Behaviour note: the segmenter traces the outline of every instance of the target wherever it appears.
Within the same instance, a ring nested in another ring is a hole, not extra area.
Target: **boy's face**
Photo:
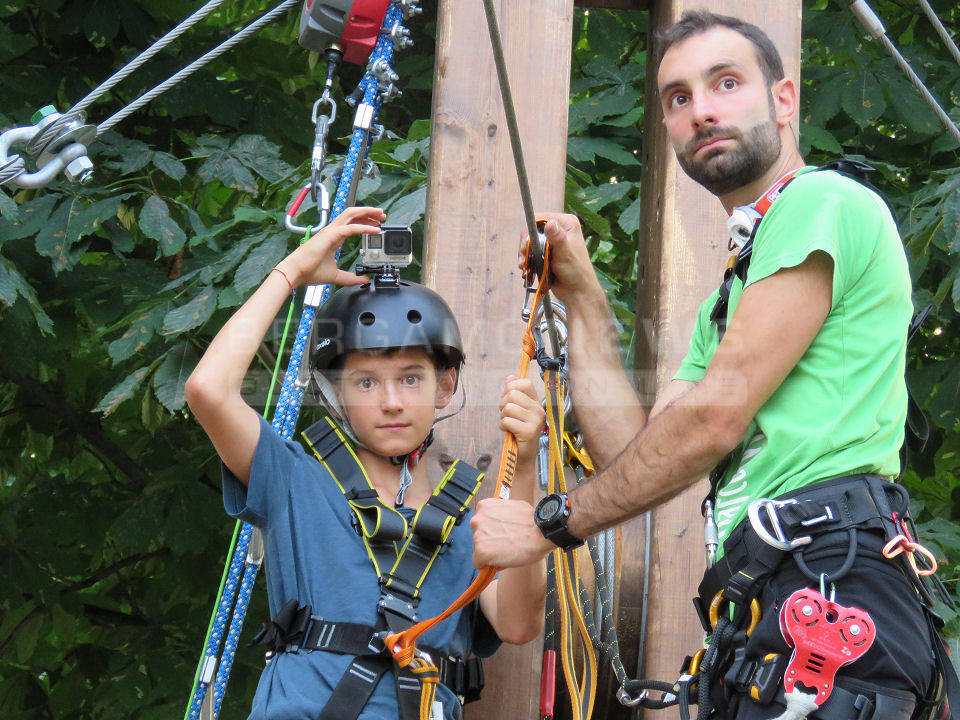
[[[450,369],[438,374],[433,362],[423,349],[401,349],[389,354],[368,354],[356,351],[347,355],[340,376],[338,386],[344,411],[358,439],[377,454],[388,456],[405,455],[417,448],[430,432],[435,415],[435,410],[445,407],[454,393],[456,370]]]

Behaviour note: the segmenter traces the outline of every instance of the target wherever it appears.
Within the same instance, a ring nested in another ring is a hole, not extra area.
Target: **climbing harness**
[[[460,523],[481,482],[483,474],[458,461],[449,468],[428,501],[421,506],[409,524],[402,514],[382,502],[342,431],[327,417],[302,432],[303,440],[336,483],[352,509],[352,525],[360,536],[379,582],[378,623],[374,626],[338,622],[313,616],[311,607],[300,607],[295,599],[288,602],[280,613],[255,637],[255,642],[269,646],[271,653],[319,650],[350,655],[354,657],[318,718],[355,719],[362,711],[382,676],[391,669],[394,673],[401,719],[418,720],[429,719],[437,681],[443,680],[460,697],[477,698],[482,687],[482,666],[479,659],[454,658],[434,649],[421,648],[411,663],[404,666],[395,665],[383,642],[386,634],[407,628],[416,621],[422,585],[435,560],[448,544],[454,527]]]
[[[238,523],[231,545],[219,592],[196,673],[190,700],[184,720],[217,720],[256,576],[262,561],[262,542],[257,531],[246,523]],[[301,378],[300,373],[316,308],[324,302],[329,292],[329,286],[312,286],[305,289],[302,312],[271,424],[282,438],[290,439],[293,435],[309,377]],[[383,102],[396,95],[383,87],[370,68],[392,65],[394,50],[392,29],[415,12],[416,2],[392,2],[386,9],[379,35],[368,60],[367,70],[360,82],[357,113],[375,119]],[[365,162],[369,130],[356,122],[329,216],[336,217],[347,207],[348,192],[358,168]],[[292,222],[299,208],[290,208],[284,222]]]
[[[688,702],[698,703],[698,720],[714,717],[715,709],[741,696],[763,705],[778,703],[786,708],[776,720],[801,720],[811,714],[822,720],[903,720],[936,717],[946,698],[960,708],[960,684],[936,632],[942,623],[933,611],[934,595],[943,585],[934,577],[935,559],[907,530],[908,494],[903,487],[881,476],[859,475],[824,480],[772,499],[760,498],[748,504],[748,517],[728,535],[721,560],[715,562],[719,538],[712,512],[718,488],[731,464],[730,454],[710,473],[710,491],[703,505],[708,566],[694,602],[709,644],[685,662],[683,673],[671,689],[659,682],[629,681],[625,687],[639,691],[660,690],[664,695],[652,706],[646,697],[639,703],[644,707],[678,705],[682,720],[690,717]],[[939,680],[926,699],[902,698],[879,688],[867,695],[833,685],[836,669],[862,655],[875,635],[875,627],[867,613],[835,604],[832,588],[851,571],[861,548],[872,547],[877,536],[886,538],[873,555],[897,562],[920,599],[934,651]],[[792,658],[773,653],[759,659],[746,657],[746,641],[760,618],[758,596],[789,555],[808,582],[821,591],[801,588],[783,606],[780,621],[783,637],[794,650]],[[737,250],[726,271],[711,317],[721,338],[726,328],[730,293],[735,277],[745,282],[755,236],[766,212],[793,177],[782,178],[756,203],[730,223],[731,249]],[[904,443],[921,450],[930,429],[916,417],[912,397]],[[844,158],[817,170],[834,170],[869,187],[865,177],[872,167]],[[815,573],[807,558],[837,557],[837,567],[825,573]],[[907,339],[914,337],[929,307],[911,322]]]

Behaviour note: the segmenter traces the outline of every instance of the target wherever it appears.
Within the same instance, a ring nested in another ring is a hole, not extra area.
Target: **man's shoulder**
[[[778,204],[785,206],[809,202],[825,202],[832,199],[837,199],[844,203],[861,203],[876,206],[878,200],[883,201],[881,195],[866,184],[832,169],[813,168],[796,176],[784,192],[782,202],[775,203],[774,208]]]

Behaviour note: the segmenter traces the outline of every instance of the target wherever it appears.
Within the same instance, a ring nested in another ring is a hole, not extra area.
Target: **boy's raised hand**
[[[386,220],[386,215],[381,208],[367,207],[351,207],[346,209],[331,222],[280,262],[277,266],[294,286],[306,285],[331,284],[343,286],[363,284],[369,282],[368,278],[337,268],[334,254],[348,237],[365,233],[378,232],[380,223]]]
[[[529,378],[520,379],[511,375],[507,379],[499,404],[501,429],[513,433],[518,442],[518,465],[523,466],[534,461],[538,450],[539,437],[545,421],[545,413],[538,398],[532,382]]]

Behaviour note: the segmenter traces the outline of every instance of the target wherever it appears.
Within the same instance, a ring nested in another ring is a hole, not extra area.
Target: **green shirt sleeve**
[[[714,291],[701,305],[698,312],[688,351],[673,379],[698,382],[703,379],[712,354],[718,343],[717,330],[710,320],[710,314],[716,302],[719,291]]]
[[[797,177],[773,205],[762,222],[754,242],[753,254],[744,288],[781,270],[801,265],[812,252],[823,251],[832,258],[834,266],[831,310],[835,309],[849,287],[863,271],[876,247],[863,245],[863,239],[871,236],[861,227],[849,227],[851,222],[883,222],[889,214],[880,198],[860,184],[833,171],[809,171]]]

